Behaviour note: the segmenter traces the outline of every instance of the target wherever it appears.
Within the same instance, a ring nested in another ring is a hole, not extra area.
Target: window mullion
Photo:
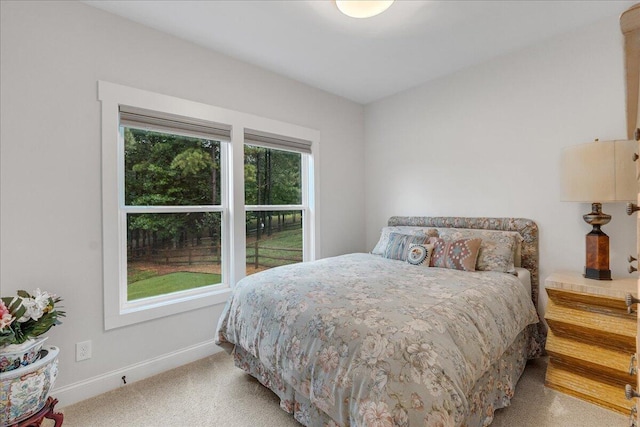
[[[244,190],[244,130],[242,126],[232,126],[230,150],[229,193],[229,214],[230,218],[231,242],[230,249],[231,259],[230,284],[233,286],[246,275],[246,249],[245,245],[246,237],[246,218],[244,208],[245,199]]]
[[[304,207],[303,214],[303,257],[304,261],[309,261],[313,259],[311,248],[312,239],[310,237],[312,223],[310,219],[309,204],[309,156],[303,155],[301,160],[302,162],[301,168],[305,172],[301,174],[301,189],[302,203]]]

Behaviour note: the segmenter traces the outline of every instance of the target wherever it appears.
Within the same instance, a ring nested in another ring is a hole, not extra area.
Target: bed
[[[495,410],[508,405],[527,360],[541,355],[544,347],[544,330],[537,316],[538,276],[538,230],[532,220],[516,218],[391,217],[372,253],[351,254],[271,269],[245,278],[238,283],[219,320],[215,342],[234,355],[235,364],[280,396],[280,406],[304,426],[356,426],[369,427],[416,426],[484,426],[490,424]],[[410,251],[434,256],[434,267],[414,262]],[[469,272],[461,268],[466,261]]]

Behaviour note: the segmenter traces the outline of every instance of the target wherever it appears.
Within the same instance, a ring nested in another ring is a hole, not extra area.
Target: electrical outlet
[[[80,342],[76,344],[76,361],[80,361],[85,360],[91,358],[92,354],[92,343],[89,339],[89,341]]]

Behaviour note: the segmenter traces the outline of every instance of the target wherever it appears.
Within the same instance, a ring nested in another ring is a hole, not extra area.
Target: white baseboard
[[[124,385],[121,377],[126,376],[127,384],[141,380],[163,372],[195,361],[210,356],[222,350],[214,344],[214,340],[210,340],[147,360],[139,363],[58,388],[54,386],[50,394],[59,400],[58,409],[115,389]]]

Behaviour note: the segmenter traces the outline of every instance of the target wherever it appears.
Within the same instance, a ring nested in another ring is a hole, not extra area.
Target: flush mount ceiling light
[[[344,14],[350,17],[357,18],[367,18],[372,17],[381,13],[388,9],[395,0],[336,0],[336,4],[339,10]]]

